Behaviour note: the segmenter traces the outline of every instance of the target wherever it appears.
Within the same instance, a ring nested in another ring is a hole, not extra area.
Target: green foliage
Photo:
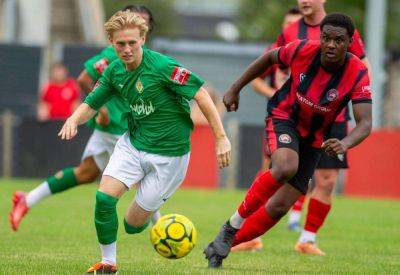
[[[395,48],[400,51],[400,33],[399,29],[400,23],[400,1],[398,0],[389,0],[389,12],[388,17],[389,19],[387,24],[388,46],[391,48]]]
[[[251,40],[274,41],[281,30],[281,24],[283,16],[286,10],[297,5],[297,1],[293,0],[241,0],[241,5],[238,13],[236,22],[239,27],[242,39],[247,40]],[[327,0],[326,7],[327,12],[343,12],[349,14],[354,20],[357,28],[364,37],[364,31],[366,4],[366,0]],[[395,45],[400,48],[400,33],[397,26],[400,26],[400,1],[396,0],[388,0],[388,25],[387,40],[390,45]]]
[[[219,191],[204,191],[181,189],[161,208],[162,214],[179,213],[191,218],[198,231],[198,244],[187,257],[177,260],[168,260],[158,255],[151,246],[148,229],[135,236],[124,233],[122,224],[124,215],[134,196],[134,189],[120,199],[117,207],[121,225],[118,236],[118,261],[120,274],[303,274],[397,274],[400,269],[399,255],[400,239],[399,231],[400,217],[400,205],[399,201],[366,200],[343,198],[335,198],[333,208],[318,237],[319,247],[328,253],[325,257],[298,255],[292,250],[299,234],[287,231],[284,218],[277,226],[263,237],[264,249],[257,253],[232,253],[225,262],[222,270],[213,272],[208,269],[202,250],[213,238],[221,225],[236,208],[239,202],[244,197],[244,192],[223,190]],[[8,225],[7,214],[10,210],[12,193],[16,190],[29,190],[38,185],[38,181],[0,180],[0,225],[0,274],[83,274],[90,265],[100,260],[100,253],[93,221],[95,194],[98,184],[81,186],[51,197],[32,208],[21,224],[18,233],[12,232]]]
[[[176,15],[173,8],[173,1],[165,0],[149,0],[143,1],[121,0],[103,0],[104,8],[105,8],[106,18],[110,17],[116,12],[124,8],[125,6],[133,4],[138,5],[144,5],[152,11],[156,24],[152,36],[158,36],[160,35],[165,36],[175,36],[178,34],[179,28],[177,28],[178,24]]]

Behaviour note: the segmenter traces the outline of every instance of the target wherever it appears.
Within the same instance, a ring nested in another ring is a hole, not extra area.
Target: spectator
[[[73,78],[69,78],[67,68],[61,63],[55,63],[51,69],[51,79],[44,87],[38,105],[38,118],[40,121],[53,120],[66,120],[80,104],[80,92],[76,82]]]

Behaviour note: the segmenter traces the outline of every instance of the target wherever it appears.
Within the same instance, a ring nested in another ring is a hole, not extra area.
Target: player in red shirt
[[[80,92],[76,82],[73,78],[68,78],[68,70],[62,63],[55,63],[51,69],[51,79],[45,86],[41,98],[39,102],[38,115],[39,120],[65,120],[70,116],[80,103]]]
[[[224,103],[228,111],[236,111],[239,106],[239,95],[242,88],[252,80],[274,64],[278,64],[291,70],[290,78],[273,97],[268,104],[268,115],[266,122],[267,145],[271,158],[271,168],[255,180],[237,210],[223,226],[214,240],[204,250],[210,268],[221,268],[223,259],[227,257],[232,246],[262,235],[276,224],[289,210],[299,197],[307,192],[308,185],[323,151],[332,156],[338,157],[364,140],[371,131],[372,120],[371,95],[368,72],[362,61],[348,51],[354,32],[354,25],[351,18],[343,14],[334,13],[326,16],[320,25],[321,31],[320,41],[298,40],[287,45],[270,51],[254,61],[225,94]],[[325,134],[329,132],[337,116],[347,105],[351,100],[356,124],[351,132],[342,139],[332,138],[326,139]]]
[[[339,173],[339,169],[343,169],[348,168],[347,157],[345,153],[342,160],[323,154],[318,164],[314,177],[315,188],[311,191],[306,220],[304,228],[298,241],[295,246],[296,252],[309,254],[326,255],[316,245],[316,234],[323,224],[331,208],[333,192]],[[278,38],[276,42],[278,46],[283,46],[297,39],[305,39],[318,40],[320,35],[320,30],[319,25],[326,14],[324,7],[325,0],[298,0],[298,6],[303,16],[303,18],[289,26],[282,33]],[[338,116],[328,136],[334,138],[340,139],[346,136],[347,132],[347,122],[350,118],[348,108],[345,108]],[[363,43],[357,30],[355,30],[353,37],[353,42],[350,44],[349,51],[361,59],[369,70],[371,68],[366,57]],[[294,205],[289,215],[288,224],[289,229],[296,230],[300,230],[300,224],[301,212],[304,200],[303,195]]]
[[[288,77],[288,72],[284,70],[279,69],[277,64],[273,66],[273,67],[265,71],[261,76],[254,79],[251,83],[253,90],[269,99],[275,94],[276,90],[282,86]],[[256,251],[260,250],[264,247],[260,238],[256,238],[256,239],[246,242],[240,244],[232,248],[231,252],[244,251]],[[282,30],[296,21],[299,20],[302,16],[298,8],[295,7],[290,9],[285,13],[284,18],[282,24]],[[266,144],[265,140],[265,136],[263,134],[262,141],[262,165],[260,170],[255,177],[257,177],[262,174],[268,169],[270,161],[265,149]],[[264,50],[266,52],[277,47],[276,43],[274,43]]]

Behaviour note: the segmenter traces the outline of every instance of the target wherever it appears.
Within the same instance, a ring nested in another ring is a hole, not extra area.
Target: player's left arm
[[[200,109],[206,118],[210,125],[216,140],[216,150],[218,161],[219,167],[222,168],[228,166],[230,162],[230,158],[231,146],[230,142],[226,134],[220,117],[217,109],[209,94],[204,88],[200,88],[195,95],[194,98]]]
[[[343,154],[349,149],[359,144],[370,134],[372,126],[372,105],[370,85],[367,69],[359,71],[361,78],[352,90],[350,95],[352,100],[353,114],[355,119],[356,125],[352,130],[346,137],[341,140],[335,139],[329,139],[323,143],[322,147],[328,154],[333,156]]]
[[[349,149],[352,148],[360,143],[370,134],[372,126],[372,105],[369,103],[361,103],[353,105],[353,114],[355,119],[356,125],[352,130],[346,137],[341,140],[336,139],[332,138],[327,140],[323,143],[322,148],[328,155],[335,156],[343,154]]]
[[[362,59],[361,60],[364,64],[368,70],[368,75],[371,80],[372,78],[372,74],[371,65],[368,58],[366,56]]]

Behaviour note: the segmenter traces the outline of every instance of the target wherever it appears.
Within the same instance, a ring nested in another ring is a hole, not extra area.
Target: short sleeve
[[[84,66],[86,70],[90,76],[94,81],[97,81],[105,70],[107,69],[109,62],[107,58],[100,54],[91,58],[84,63]]]
[[[167,65],[162,67],[161,74],[162,80],[169,89],[181,96],[189,100],[193,98],[198,90],[203,86],[204,80],[202,79],[194,73],[187,69],[183,67],[177,62],[171,60]]]
[[[365,58],[366,54],[365,53],[365,49],[364,44],[358,31],[356,29],[353,36],[353,41],[350,45],[349,47],[349,51],[360,59],[361,59]]]
[[[260,78],[264,78],[263,79],[275,73],[278,68],[278,67],[276,64],[270,67],[260,75]],[[264,54],[273,49],[277,48],[277,44],[276,42],[265,48],[264,53]]]
[[[97,110],[101,107],[113,97],[115,91],[113,87],[112,86],[110,79],[110,69],[109,69],[104,72],[104,73],[96,83],[94,87],[92,92],[87,96],[84,102],[84,103],[88,104],[91,108]]]
[[[284,67],[290,67],[290,66],[297,51],[298,51],[302,44],[304,44],[305,40],[296,40],[290,43],[285,46],[280,47],[278,55],[279,61]]]
[[[365,70],[360,71],[360,79],[356,84],[353,89],[351,93],[351,97],[352,103],[353,105],[359,103],[372,103],[370,81],[367,69],[363,69]]]

